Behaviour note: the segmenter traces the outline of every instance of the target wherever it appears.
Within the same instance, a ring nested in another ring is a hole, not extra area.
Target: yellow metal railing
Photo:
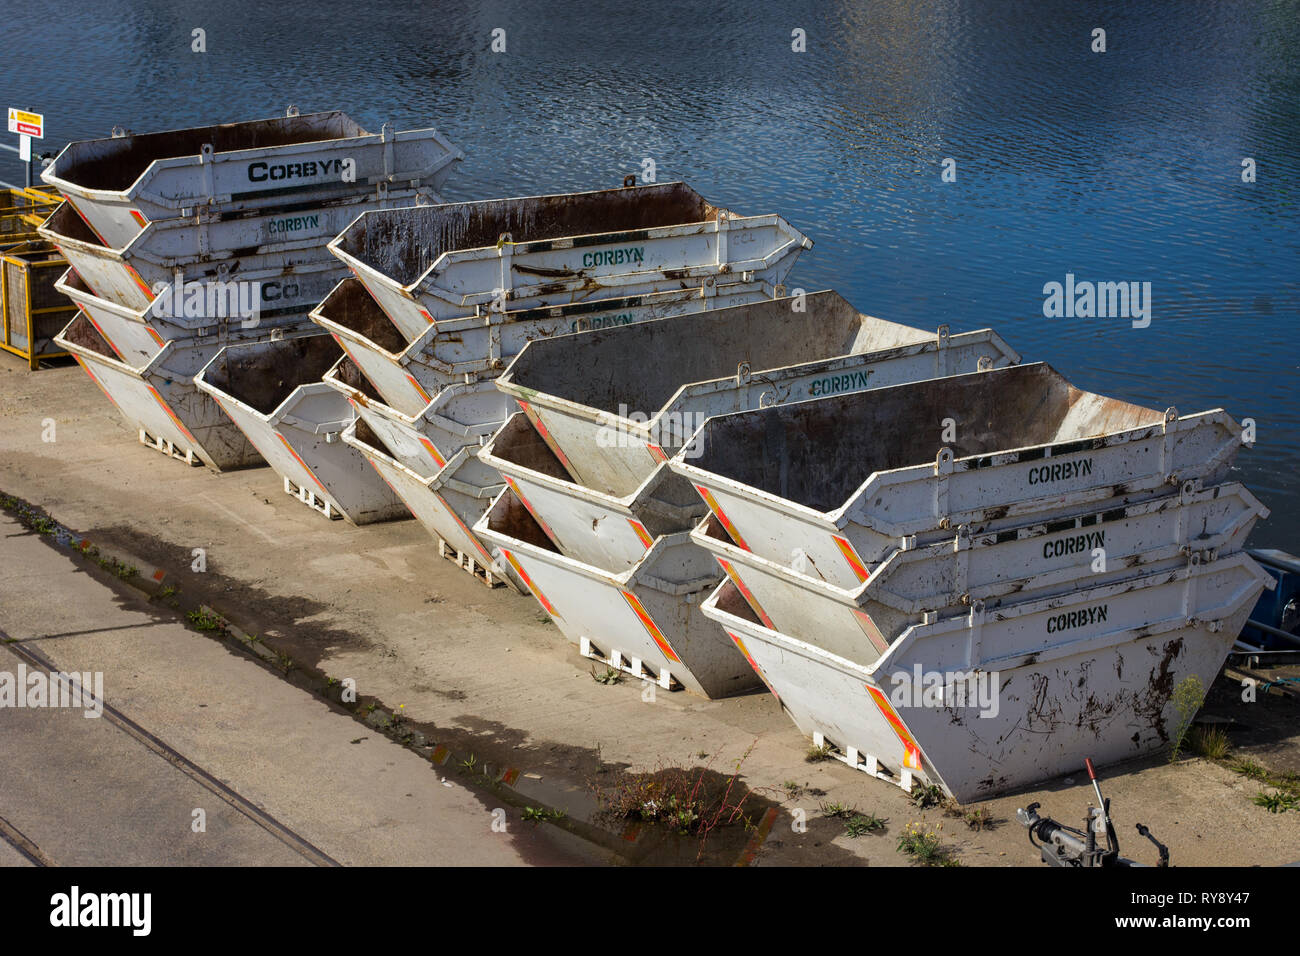
[[[0,189],[0,245],[37,239],[36,229],[55,209],[61,200],[57,192],[48,187],[29,187],[21,189]]]
[[[68,356],[53,343],[54,336],[76,315],[77,307],[53,285],[68,267],[68,263],[53,244],[40,240],[29,240],[0,246],[0,333],[0,348],[28,360],[30,370],[38,370],[40,360]]]

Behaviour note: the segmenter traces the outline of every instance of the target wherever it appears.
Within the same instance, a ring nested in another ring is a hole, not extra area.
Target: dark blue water
[[[9,5],[0,46],[5,104],[44,111],[49,128],[46,147],[107,133],[115,123],[140,131],[261,117],[294,103],[304,111],[339,108],[369,127],[437,125],[469,155],[447,196],[465,199],[613,186],[652,157],[660,181],[683,179],[714,201],[747,213],[780,212],[817,242],[792,274],[792,285],[835,288],[864,311],[910,325],[997,328],[1028,358],[1049,361],[1082,387],[1183,414],[1216,407],[1257,421],[1258,445],[1239,457],[1240,476],[1274,509],[1252,542],[1300,551],[1300,348],[1300,6],[1293,2],[1141,3],[1026,2],[742,3],[484,2],[467,6],[392,2],[104,2]],[[1138,330],[1123,318],[1044,318],[1043,286],[1069,273],[1081,280],[1151,282],[1151,324]],[[206,30],[207,53],[189,52],[194,27]],[[489,52],[492,29],[506,30],[506,53]],[[941,182],[941,161],[956,159],[957,182]],[[1107,53],[1090,52],[1095,27],[1106,30]],[[22,173],[4,153],[0,177],[14,182]],[[1241,181],[1245,156],[1256,160],[1257,182]],[[791,51],[794,28],[806,31],[807,51]]]

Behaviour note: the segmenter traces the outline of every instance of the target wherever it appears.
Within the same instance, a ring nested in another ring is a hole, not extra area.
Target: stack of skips
[[[220,469],[265,458],[303,502],[358,524],[414,514],[443,554],[483,580],[531,593],[581,654],[661,686],[718,698],[766,686],[813,744],[861,771],[904,787],[931,783],[964,802],[1073,770],[1085,756],[1108,762],[1158,750],[1174,731],[1174,690],[1194,677],[1208,687],[1269,577],[1242,549],[1265,507],[1229,475],[1244,433],[1222,409],[1182,417],[1080,390],[1047,364],[1027,363],[993,330],[915,329],[862,314],[832,291],[786,295],[786,277],[809,240],[778,215],[744,216],[712,204],[681,183],[445,205],[432,192],[460,156],[431,130],[371,138],[339,113],[70,145],[46,177],[70,199],[43,228],[73,264],[62,285],[83,310],[61,338],[149,442]],[[250,329],[226,317],[158,311],[155,283],[222,279],[295,275],[294,294]],[[356,183],[289,184],[294,177],[353,158]],[[298,244],[255,241],[304,218],[309,232]]]

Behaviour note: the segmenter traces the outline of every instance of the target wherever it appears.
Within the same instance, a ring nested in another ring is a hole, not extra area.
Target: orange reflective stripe
[[[665,637],[636,596],[627,590],[619,590],[640,621],[665,657],[674,662],[681,663]]]
[[[134,267],[129,264],[124,263],[125,267],[133,279],[145,294],[151,302],[156,295],[144,281]]]
[[[668,456],[661,447],[653,443],[648,442],[646,446],[652,456],[656,458],[659,462],[663,463],[669,461]]]
[[[432,316],[427,310],[422,307],[418,307],[420,312],[426,319],[429,324],[435,324],[435,320]]]
[[[755,661],[742,640],[738,635],[730,631],[725,631],[736,645],[752,668],[772,694],[780,701],[780,696],[768,680],[763,671]]]
[[[553,606],[542,593],[511,552],[505,549],[500,549],[502,553],[521,579],[546,610],[554,617],[560,617]]]
[[[731,563],[715,555],[717,561],[763,623],[768,628],[775,631],[776,627],[735,570]]]
[[[648,531],[642,523],[632,518],[627,518],[628,523],[630,524],[645,548],[648,550],[652,547],[653,542],[653,538],[649,535]]]
[[[180,431],[192,442],[197,443],[197,441],[175,414],[174,412],[152,385],[146,385],[147,389],[153,396],[159,405]]]
[[[140,212],[134,209],[129,209],[128,212],[142,228],[147,226],[148,222]]]
[[[714,514],[737,545],[747,551],[751,550],[730,520],[721,510],[712,494],[704,486],[694,485],[696,489]]]
[[[522,401],[517,402],[535,429],[553,453],[570,474],[574,473],[569,461],[561,450],[551,434],[542,422],[539,416],[529,403]]]
[[[884,717],[904,745],[904,767],[921,770],[921,756],[919,748],[911,735],[883,693],[877,688],[864,684],[864,685]]]
[[[549,525],[536,511],[521,491],[516,483],[510,476],[501,475],[508,486],[553,543],[559,548],[560,544]]]
[[[466,535],[471,544],[476,548],[489,566],[493,563],[490,555],[476,537],[440,494],[434,493],[439,502],[449,515],[457,524]]]
[[[150,326],[146,326],[146,330],[154,340],[160,347],[165,347],[166,343],[165,341],[157,331]]]
[[[90,369],[89,365],[79,357],[74,355],[75,359],[87,373],[108,399],[117,408],[117,404],[108,391]]]
[[[889,649],[889,643],[884,637],[868,614],[857,608],[852,609],[858,621],[859,625],[871,642],[881,654]]]
[[[446,460],[438,451],[431,441],[428,437],[420,436],[419,441],[426,450],[439,466],[440,469],[446,466]]]
[[[871,576],[849,541],[845,538],[837,535],[831,535],[843,556],[860,582],[864,582]]]
[[[323,485],[320,481],[292,447],[282,434],[277,431],[276,436],[281,442],[290,454],[304,470],[307,474],[317,485],[323,493],[327,494]]]
[[[428,405],[431,399],[427,392],[423,389],[418,381],[412,376],[412,375],[407,374],[407,378],[412,386]]]

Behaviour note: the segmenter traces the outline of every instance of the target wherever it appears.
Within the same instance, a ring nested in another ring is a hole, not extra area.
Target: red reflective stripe
[[[832,535],[833,539],[847,562],[860,582],[864,582],[871,576],[850,543],[846,538],[836,535]]]
[[[731,563],[715,555],[717,561],[763,623],[768,628],[775,631],[776,627],[735,570]]]
[[[100,233],[99,233],[82,212],[71,200],[65,196],[65,199],[87,226],[101,244],[106,248],[111,248]]]
[[[714,514],[737,545],[747,551],[751,550],[731,521],[722,511],[711,493],[704,486],[694,485],[696,489]]]
[[[74,355],[74,358],[78,363],[82,367],[104,394],[115,407],[119,407],[108,391],[90,369],[88,364],[79,357]]]
[[[171,420],[190,441],[197,444],[197,441],[179,419],[174,412],[152,385],[146,386],[157,402]]]
[[[466,535],[471,544],[478,550],[488,566],[493,563],[490,555],[475,536],[440,494],[434,493],[439,502]]]
[[[645,548],[648,550],[652,547],[653,541],[647,530],[641,522],[631,518],[627,518],[628,523],[630,524]]]
[[[630,592],[625,590],[619,590],[640,621],[665,657],[674,662],[682,663],[669,644],[666,638],[652,619],[638,598]]]
[[[669,461],[668,456],[661,447],[653,443],[647,443],[646,446],[650,452],[659,462],[663,463]]]
[[[862,630],[880,653],[887,651],[890,645],[876,626],[868,614],[857,608],[852,608]]]
[[[883,693],[877,688],[864,684],[877,706],[904,746],[904,767],[921,770],[921,756],[919,748],[911,735]]]
[[[502,553],[534,596],[553,617],[561,617],[550,602],[545,597],[510,551],[504,549],[500,549]]]
[[[437,463],[440,469],[446,466],[446,460],[438,451],[431,441],[426,437],[420,435],[419,441],[426,450]]]
[[[551,541],[559,548],[560,544],[549,525],[538,513],[522,493],[517,484],[510,476],[502,475],[504,480],[515,495],[546,534]]]
[[[92,325],[99,333],[104,340],[113,350],[119,358],[126,360],[122,352],[103,330],[95,320],[93,316],[83,308],[78,308],[81,313]]]
[[[728,636],[731,638],[747,661],[769,690],[779,701],[780,697],[750,653],[741,638],[731,631],[727,631]]]
[[[427,404],[431,402],[431,398],[427,392],[423,389],[418,381],[411,375],[407,374],[407,378],[410,383]]]
[[[276,436],[281,442],[291,455],[317,485],[324,494],[328,495],[323,485],[313,472],[306,464],[281,433],[275,432]]]
[[[151,302],[156,295],[144,281],[134,267],[129,264],[123,263],[126,269],[134,280]]]
[[[572,476],[574,473],[568,459],[560,449],[549,431],[542,422],[539,416],[529,403],[522,401],[517,402],[540,436],[561,463]]]
[[[142,228],[147,226],[148,222],[140,212],[134,209],[128,209],[130,214]]]

